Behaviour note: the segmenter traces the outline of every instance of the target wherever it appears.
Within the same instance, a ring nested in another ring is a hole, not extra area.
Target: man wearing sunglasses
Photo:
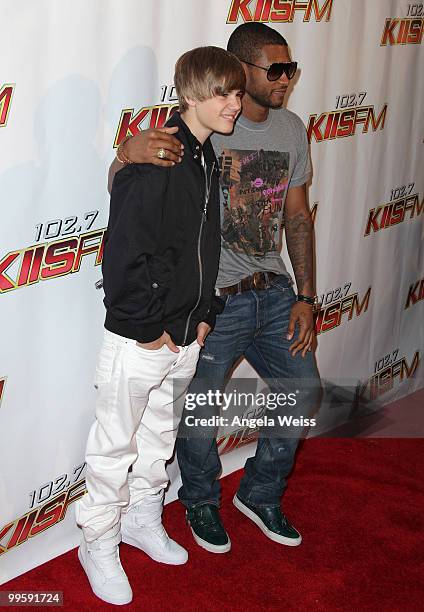
[[[313,226],[307,202],[306,188],[311,172],[306,131],[301,119],[283,107],[284,98],[291,78],[296,74],[297,64],[291,61],[286,40],[274,29],[259,23],[245,23],[236,28],[230,37],[227,47],[243,64],[246,75],[246,91],[242,104],[242,113],[231,135],[215,134],[212,140],[216,155],[220,158],[221,206],[221,258],[216,286],[219,294],[225,301],[224,311],[218,316],[215,329],[206,339],[189,392],[193,394],[222,390],[235,363],[243,356],[274,392],[295,393],[296,403],[266,413],[276,418],[280,415],[303,417],[310,415],[319,400],[320,384],[312,348],[314,336],[313,323],[314,288],[313,273]],[[244,474],[233,502],[237,509],[257,525],[270,540],[289,546],[301,544],[301,535],[282,512],[280,503],[292,467],[301,431],[300,427],[284,428],[277,426],[261,427],[255,455],[246,461]],[[221,553],[229,551],[232,544],[219,515],[220,485],[218,478],[221,468],[216,441],[217,429],[213,427],[190,428],[183,415],[177,446],[177,454],[183,480],[178,496],[187,509],[187,520],[197,543],[210,552]],[[117,152],[120,162],[154,163],[165,166],[178,163],[184,153],[169,128],[144,131],[126,141]],[[293,282],[280,255],[282,235],[283,212],[287,249],[296,278],[297,296],[292,289]],[[220,413],[217,402],[199,403],[189,412],[196,417],[209,418]],[[119,167],[117,160],[111,167],[110,178]]]
[[[268,81],[276,81],[280,79],[284,73],[290,81],[293,78],[297,70],[297,62],[289,61],[291,62],[277,62],[273,63],[266,67],[244,60],[241,60],[244,64],[265,70]]]

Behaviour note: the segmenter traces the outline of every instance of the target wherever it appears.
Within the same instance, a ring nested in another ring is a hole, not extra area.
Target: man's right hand
[[[154,341],[146,343],[142,343],[138,342],[136,344],[142,348],[149,350],[159,350],[166,343],[168,347],[172,352],[178,353],[180,349],[176,346],[171,337],[167,332],[163,332],[162,336]]]
[[[123,154],[134,163],[151,163],[156,165],[168,167],[180,162],[184,153],[184,145],[173,135],[178,131],[178,127],[173,127],[169,128],[153,128],[142,131],[126,141],[123,145]],[[166,159],[161,159],[157,157],[157,153],[162,147],[166,153]]]

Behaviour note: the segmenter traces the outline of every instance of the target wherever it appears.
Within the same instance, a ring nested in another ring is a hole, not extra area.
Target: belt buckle
[[[258,290],[258,287],[257,287],[259,279],[260,279],[260,273],[256,272],[253,275],[253,286],[255,290]]]

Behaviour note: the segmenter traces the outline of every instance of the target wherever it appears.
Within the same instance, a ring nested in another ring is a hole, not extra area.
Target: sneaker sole
[[[188,554],[184,560],[176,561],[167,561],[162,558],[157,557],[147,552],[142,548],[140,546],[137,540],[132,538],[129,536],[125,535],[121,529],[121,534],[122,542],[129,545],[134,547],[146,554],[150,558],[156,562],[165,564],[170,565],[181,565],[185,564],[188,560]]]
[[[256,524],[264,534],[267,537],[274,542],[293,547],[300,545],[302,541],[302,537],[296,538],[290,538],[276,534],[267,528],[263,522],[256,514],[243,504],[243,502],[235,495],[233,499],[233,503],[236,508],[242,513]]]
[[[224,545],[215,545],[210,543],[203,539],[198,536],[190,525],[190,528],[193,535],[194,539],[198,545],[209,552],[214,553],[220,554],[229,552],[231,548],[231,542],[228,538],[228,543]]]
[[[93,586],[88,575],[85,565],[84,560],[82,556],[80,548],[78,550],[78,558],[82,567],[83,568],[91,588],[94,594],[101,600],[111,604],[118,605],[126,605],[132,601],[133,597],[122,600],[116,600],[100,594]]]

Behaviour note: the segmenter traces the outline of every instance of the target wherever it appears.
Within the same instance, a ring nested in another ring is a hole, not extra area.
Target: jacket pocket
[[[170,289],[172,281],[172,271],[170,265],[166,262],[165,257],[154,256],[148,261],[149,272],[152,283],[152,288],[155,292],[157,296],[163,299],[166,296]]]

